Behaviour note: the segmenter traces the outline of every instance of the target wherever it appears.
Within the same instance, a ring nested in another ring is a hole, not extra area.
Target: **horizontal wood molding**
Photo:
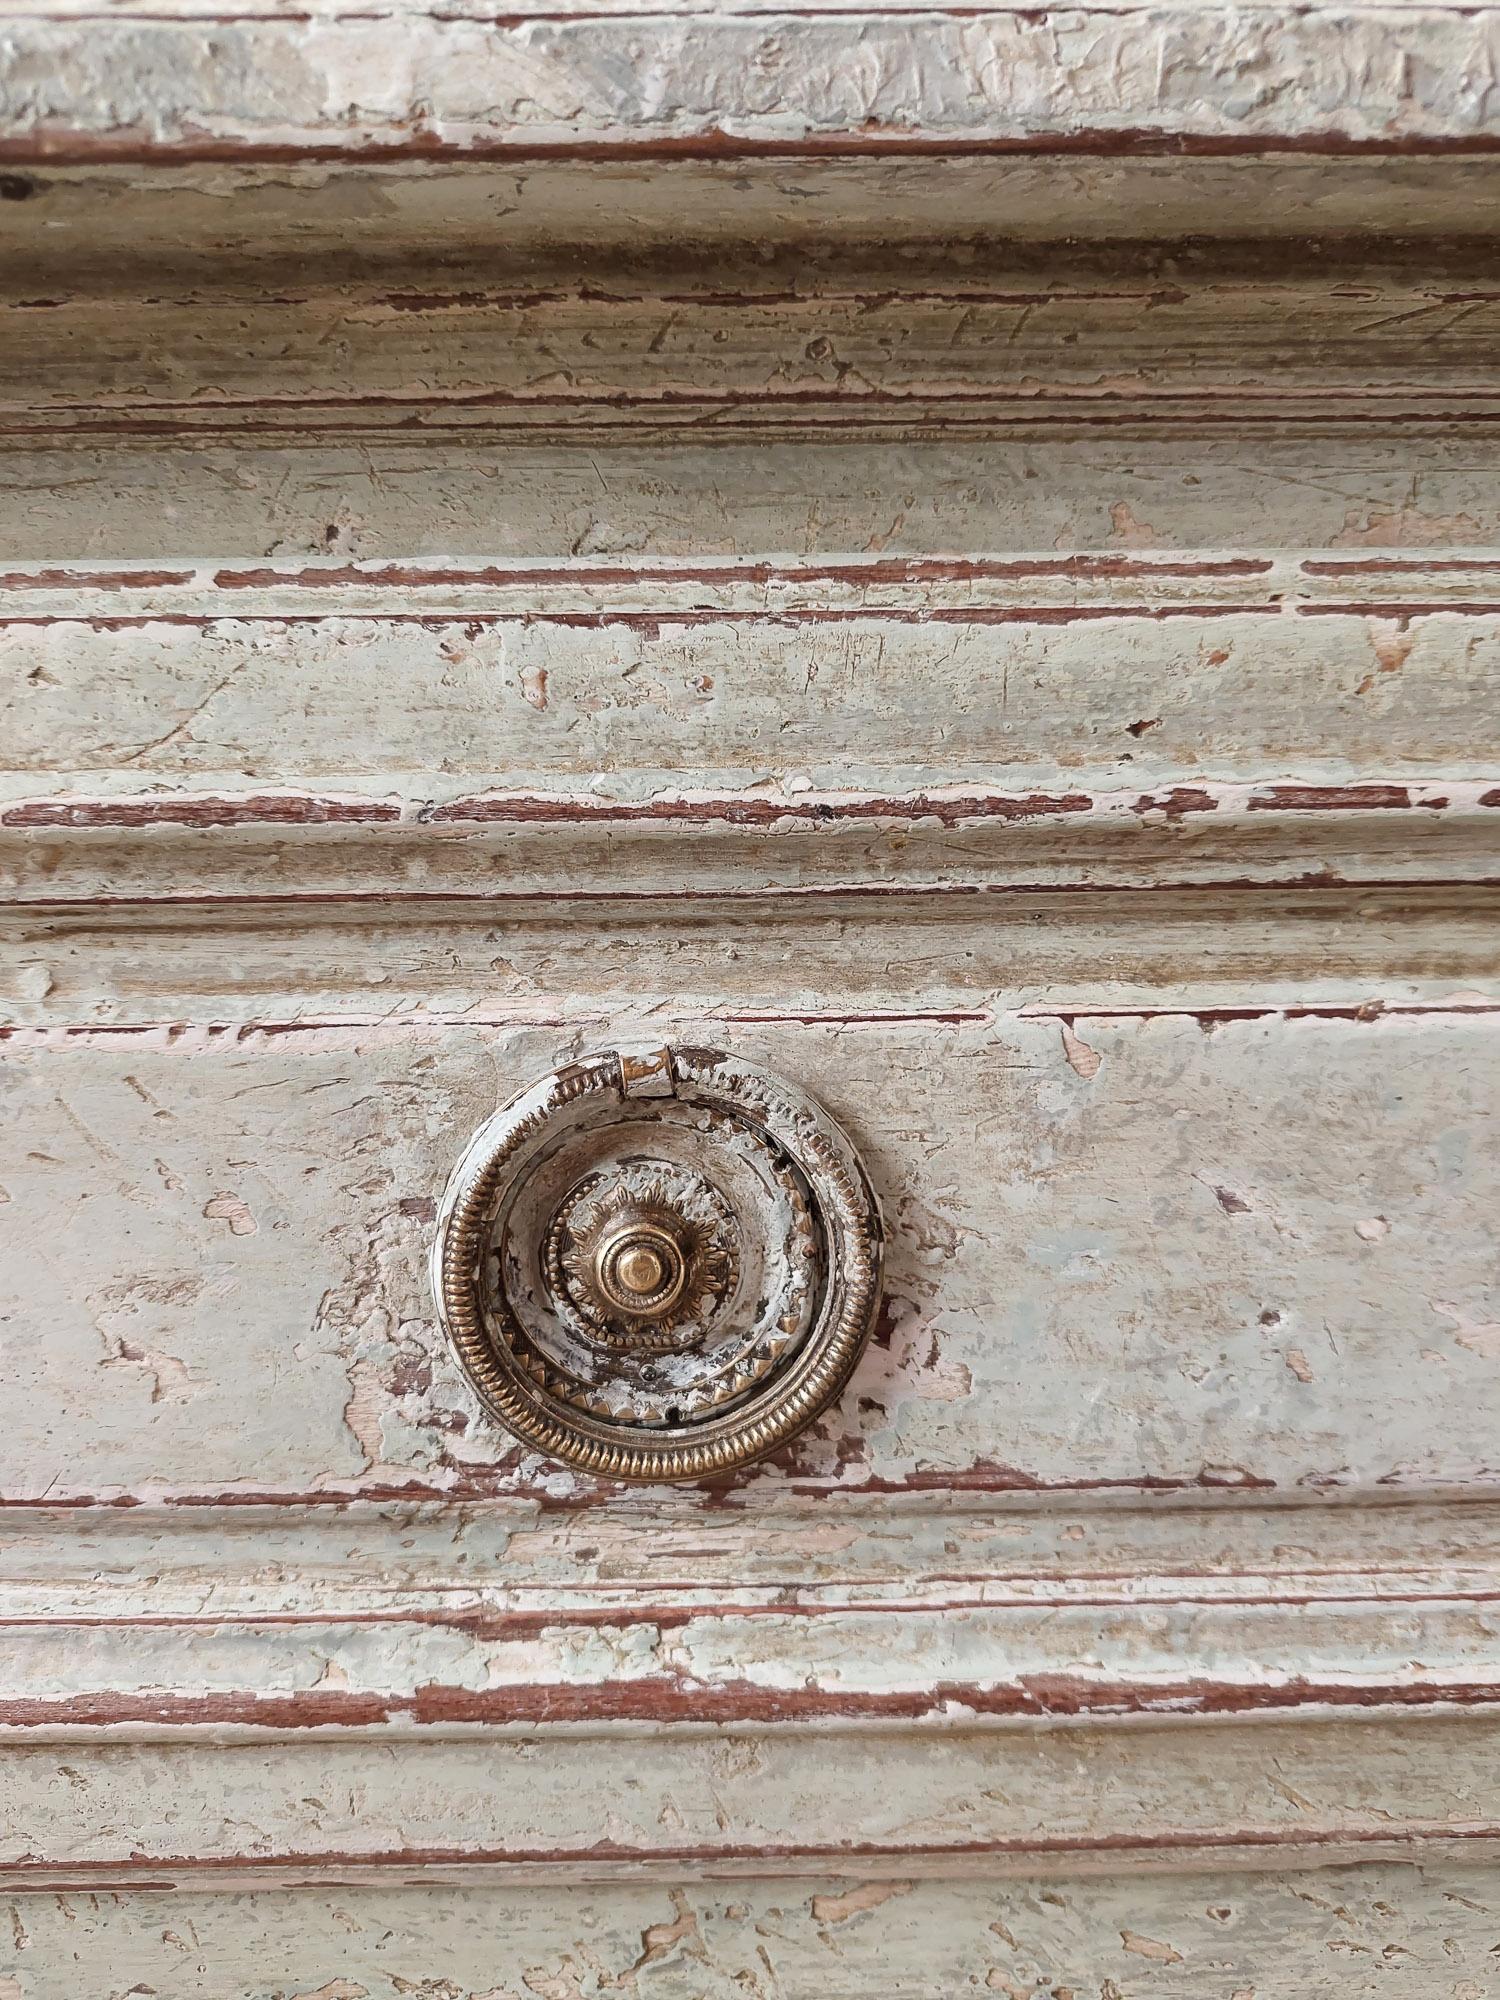
[[[95,563],[77,560],[10,565],[0,576],[0,587],[17,598],[6,616],[87,621],[92,614],[136,622],[178,616],[192,623],[218,616],[277,619],[412,614],[530,618],[549,623],[572,615],[689,617],[694,613],[769,617],[821,610],[853,615],[1040,609],[1249,608],[1323,617],[1347,608],[1409,616],[1425,606],[1466,611],[1476,595],[1500,595],[1500,556],[1483,547],[1395,548],[1353,543],[1320,550],[1124,549],[767,559],[608,558],[494,559],[479,563],[434,558],[204,563],[190,561]]]
[[[1093,154],[1269,151],[1420,154],[1496,150],[1500,136],[1487,95],[1470,81],[1495,63],[1498,28],[1491,9],[1429,4],[1377,9],[1327,4],[1302,10],[1157,4],[1148,8],[1083,7],[1058,24],[1008,6],[956,15],[904,10],[660,13],[644,42],[637,22],[608,10],[480,20],[408,6],[390,17],[317,9],[311,18],[218,14],[210,44],[192,17],[150,8],[70,19],[44,10],[11,16],[0,100],[0,154],[15,164],[109,160],[429,159],[626,153],[722,157],[967,149]],[[1239,79],[1251,63],[1266,86],[1246,93]]]
[[[1403,1855],[1439,1867],[1500,1849],[1484,1776],[1495,1751],[1500,1509],[1472,1497],[1438,1504],[1383,1497],[1340,1506],[1224,1492],[1213,1503],[966,1495],[809,1497],[725,1493],[706,1517],[696,1495],[667,1492],[580,1512],[544,1497],[456,1507],[342,1499],[334,1508],[133,1506],[10,1510],[0,1556],[0,1640],[10,1671],[0,1721],[9,1793],[0,1828],[0,1879],[8,1893],[263,1890],[287,1883],[534,1883],[684,1882],[834,1870],[852,1882],[1236,1867],[1306,1869]],[[808,1787],[843,1800],[848,1831],[830,1841]],[[708,1819],[685,1804],[707,1794],[718,1802]]]
[[[1483,239],[1414,252],[1286,250],[1280,263],[1264,246],[1132,245],[1100,252],[893,255],[862,269],[858,258],[784,270],[706,258],[684,269],[584,258],[581,276],[532,269],[506,283],[477,251],[475,269],[391,272],[375,284],[310,279],[306,266],[228,281],[153,279],[147,297],[120,296],[120,275],[18,272],[0,320],[14,372],[0,405],[0,445],[9,451],[53,442],[224,438],[248,446],[294,436],[319,441],[387,434],[603,443],[700,432],[812,441],[834,435],[1057,435],[1078,426],[1097,437],[1139,423],[1204,432],[1222,429],[1496,426],[1492,356],[1500,296]]]
[[[1403,1856],[1440,1869],[1500,1851],[1486,1776],[1496,1751],[1497,1508],[1376,1499],[1339,1507],[1223,1493],[1213,1504],[930,1495],[906,1500],[727,1495],[705,1516],[695,1495],[665,1492],[583,1512],[546,1498],[464,1507],[342,1501],[337,1508],[54,1507],[9,1514],[0,1560],[0,1640],[11,1670],[0,1718],[7,1782],[0,1874],[7,1893],[216,1892],[292,1884],[589,1884],[706,1882],[834,1872],[851,1884],[1247,1868],[1310,1869]]]
[[[650,1880],[485,1882],[480,1871],[466,1873],[460,1895],[430,1863],[418,1885],[385,1872],[372,1882],[347,1864],[335,1887],[303,1887],[294,1869],[277,1888],[252,1869],[220,1872],[184,1894],[157,1868],[152,1892],[117,1899],[87,1870],[11,1895],[18,1928],[15,1976],[53,2000],[38,1968],[61,1961],[74,1981],[150,1983],[162,2000],[221,2000],[226,1973],[257,1999],[318,1993],[320,2000],[404,2000],[421,1989],[477,2000],[654,1986],[710,1995],[827,1992],[835,1979],[840,2000],[887,2000],[893,1988],[917,2000],[950,2000],[955,1992],[1095,1996],[1106,1981],[1134,2000],[1174,2000],[1183,1994],[1253,1992],[1263,2000],[1293,2000],[1369,1969],[1389,2000],[1481,1993],[1491,1973],[1493,1860],[1458,1834],[1446,1848],[1424,1847],[1418,1868],[1396,1842],[1384,1861],[1330,1850],[1317,1876],[1289,1872],[1266,1852],[1178,1854],[1184,1872],[1143,1880],[1087,1855],[1041,1879],[995,1866],[966,1875],[947,1863],[941,1882],[917,1866],[861,1876],[768,1872],[765,1880]]]
[[[1191,921],[1207,913],[1209,893],[1251,915],[1299,907],[1332,919],[1374,892],[1453,887],[1480,909],[1500,873],[1500,815],[1450,786],[1388,787],[1390,806],[1240,813],[1195,787],[1196,815],[1169,812],[1173,797],[1071,794],[1058,814],[1033,797],[976,802],[969,798],[778,800],[683,802],[681,813],[570,813],[569,802],[521,800],[536,811],[425,825],[369,819],[357,802],[224,800],[43,802],[35,824],[0,828],[0,894],[18,922],[132,908],[196,914],[206,927],[243,906],[246,922],[297,913],[312,950],[316,925],[423,918],[438,928],[463,911],[568,925],[581,943],[589,926],[634,924],[619,942],[645,944],[640,924],[712,919],[774,927],[847,918],[956,924],[1007,920],[998,899],[1043,910],[1046,898],[1075,896],[1078,920],[1104,917],[1110,892],[1177,898],[1177,913]],[[1357,947],[1361,965],[1378,973],[1382,941],[1372,937]],[[1254,903],[1259,892],[1284,892],[1280,903]],[[1456,964],[1472,962],[1455,931]],[[957,985],[976,978],[952,967]]]
[[[585,1545],[572,1514],[517,1500],[469,1511],[345,1499],[336,1507],[40,1507],[9,1514],[0,1575],[0,1632],[16,1675],[0,1710],[0,1732],[17,1741],[171,1740],[184,1729],[297,1740],[322,1731],[436,1738],[477,1729],[609,1730],[620,1724],[773,1726],[822,1723],[962,1732],[982,1725],[1192,1717],[1324,1717],[1348,1710],[1492,1710],[1500,1701],[1490,1664],[1500,1596],[1500,1511],[1483,1500],[1367,1502],[1335,1508],[1225,1493],[1214,1503],[1094,1501],[954,1494],[883,1501],[856,1493],[823,1503],[775,1492],[728,1496],[710,1547],[689,1494],[591,1509]]]
[[[1295,155],[1072,157],[908,152],[900,155],[577,160],[341,162],[255,164],[45,165],[10,171],[4,297],[11,306],[113,293],[135,314],[145,298],[249,296],[300,303],[344,285],[351,295],[508,295],[612,285],[627,292],[800,291],[812,312],[818,291],[982,290],[992,269],[1030,292],[1089,267],[1130,271],[1127,294],[1151,271],[1180,287],[1184,268],[1296,286],[1305,299],[1326,293],[1332,267],[1382,285],[1403,274],[1421,290],[1483,289],[1484,227],[1500,184],[1500,156]]]
[[[1113,555],[1148,533],[1160,550],[1254,555],[1346,543],[1352,553],[1449,551],[1500,541],[1500,450],[1484,425],[1434,419],[1416,427],[1366,419],[1323,431],[1278,422],[1256,431],[1250,451],[1225,410],[1206,428],[1091,405],[1045,441],[974,435],[944,425],[895,439],[854,433],[777,447],[703,426],[668,437],[615,438],[605,460],[577,437],[506,442],[502,480],[493,439],[447,434],[438,446],[418,429],[357,439],[265,438],[248,459],[242,441],[161,437],[28,445],[0,465],[0,517],[10,555],[55,568],[59,549],[162,567],[164,535],[172,551],[262,563],[269,549],[300,563],[336,552],[406,565],[467,555],[481,569],[501,554],[554,562],[561,551],[588,550],[610,563],[723,561],[747,547],[838,558],[863,548],[927,557],[1072,551]],[[1100,481],[1101,452],[1121,475]]]
[[[522,1613],[425,1601],[419,1590],[392,1607],[352,1617],[333,1608],[290,1613],[5,1618],[3,1640],[22,1679],[0,1699],[0,1738],[86,1741],[117,1730],[135,1741],[192,1730],[298,1738],[309,1731],[417,1733],[534,1727],[589,1732],[618,1724],[758,1727],[829,1723],[949,1728],[984,1724],[1422,1711],[1500,1710],[1500,1678],[1492,1671],[1500,1590],[1452,1600],[1408,1580],[1404,1597],[1213,1601],[1156,1594],[1146,1605],[1060,1593],[1022,1609],[949,1603],[708,1607],[700,1612],[654,1603],[590,1614],[580,1606]]]
[[[1225,550],[801,561],[13,565],[5,574],[0,656],[12,721],[0,787],[0,839],[9,892],[34,900],[377,893],[658,895],[681,881],[690,854],[701,893],[855,886],[1464,879],[1490,876],[1500,772],[1481,724],[1484,691],[1500,667],[1500,566],[1485,551],[1255,553]]]
[[[111,844],[97,860],[130,900],[12,908],[5,916],[6,964],[0,975],[0,1038],[10,1050],[137,1046],[187,1051],[298,1042],[357,1051],[376,1044],[438,1047],[456,1029],[496,1039],[523,1028],[604,1039],[674,1029],[732,1039],[757,1027],[971,1027],[1001,1038],[1033,1021],[1178,1018],[1214,1030],[1257,1021],[1325,1019],[1353,1027],[1408,1018],[1478,1022],[1500,1009],[1495,960],[1496,875],[1463,881],[1453,851],[1389,873],[1380,887],[1346,881],[1302,887],[1132,884],[1129,871],[1094,868],[1114,879],[1088,887],[782,889],[588,893],[561,885],[570,858],[582,869],[606,858],[568,849],[529,860],[557,886],[504,895],[483,877],[518,861],[490,847],[469,855],[476,879],[464,895],[370,885],[368,856],[357,856],[341,892],[286,893],[286,862],[268,847],[235,854],[236,876],[208,894],[142,902],[139,863]],[[710,866],[714,857],[696,850],[657,854],[653,867]],[[148,856],[153,875],[197,865],[180,849]],[[645,857],[629,848],[616,864],[639,866]],[[1221,872],[1232,880],[1235,854],[1224,851]]]
[[[1098,1868],[1202,1867],[1223,1860],[1287,1866],[1393,1854],[1494,1857],[1500,1828],[1490,1815],[1487,1776],[1497,1745],[1492,1716],[1369,1712],[1359,1718],[1261,1716],[1253,1722],[1056,1723],[1018,1728],[971,1727],[956,1714],[942,1727],[651,1724],[649,1755],[643,1730],[619,1724],[586,1732],[519,1719],[512,1731],[372,1735],[330,1730],[216,1739],[215,1727],[133,1735],[128,1725],[4,1745],[16,1830],[46,1825],[46,1845],[0,1853],[0,1880],[8,1891],[68,1883],[110,1889],[382,1879],[440,1883],[471,1875],[676,1881],[800,1872],[957,1877]],[[839,1804],[841,1826],[817,1837],[813,1800]],[[695,1798],[713,1801],[706,1814],[686,1810]]]
[[[281,1498],[230,1489],[211,1499],[146,1487],[127,1495],[0,1495],[0,1616],[96,1623],[154,1613],[187,1623],[322,1615],[359,1620],[414,1604],[569,1624],[660,1606],[671,1622],[717,1607],[765,1612],[871,1607],[929,1615],[946,1604],[1038,1610],[1075,1604],[1145,1610],[1160,1603],[1365,1605],[1489,1599],[1500,1573],[1500,1503],[1482,1491],[1425,1497],[1377,1487],[1354,1500],[1332,1492],[1275,1493],[1229,1482],[1191,1492],[1029,1490],[992,1481],[906,1489],[800,1473],[693,1489],[601,1490],[586,1511],[571,1496],[518,1490],[465,1500],[363,1497],[334,1491]]]

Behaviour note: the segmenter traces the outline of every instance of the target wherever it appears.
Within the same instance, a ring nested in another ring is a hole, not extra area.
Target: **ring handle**
[[[793,1438],[840,1396],[868,1340],[878,1306],[883,1238],[877,1199],[853,1145],[826,1113],[786,1079],[720,1049],[657,1046],[609,1050],[554,1070],[479,1127],[457,1165],[440,1206],[432,1277],[441,1323],[486,1408],[524,1442],[549,1456],[606,1478],[672,1483],[722,1474],[755,1462]]]

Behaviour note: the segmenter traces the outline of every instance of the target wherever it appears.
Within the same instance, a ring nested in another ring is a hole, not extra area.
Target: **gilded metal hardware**
[[[609,1051],[554,1071],[479,1128],[445,1193],[432,1262],[442,1324],[490,1412],[537,1450],[598,1474],[639,1482],[707,1477],[751,1463],[794,1437],[839,1395],[867,1341],[878,1301],[882,1241],[877,1202],[853,1147],[829,1117],[785,1080],[725,1052],[695,1048]]]

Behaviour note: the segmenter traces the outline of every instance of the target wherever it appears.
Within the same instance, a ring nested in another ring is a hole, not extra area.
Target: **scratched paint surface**
[[[1049,793],[1245,780],[1354,781],[1369,773],[1483,777],[1489,745],[1475,720],[1500,704],[1500,565],[1482,556],[1416,558],[1354,552],[1317,557],[1120,555],[766,565],[272,565],[193,569],[15,568],[7,577],[9,615],[0,627],[0,687],[9,719],[3,788],[20,801],[63,782],[80,794],[319,786],[456,816],[473,788],[640,799],[681,792],[881,790],[973,786]]]
[[[1483,2000],[1490,1977],[1486,1926],[1493,1931],[1493,1876],[1482,1866],[1336,1868],[1310,1876],[1208,1872],[1150,1883],[1097,1877],[978,1884],[822,1879],[722,1885],[459,1891],[405,1887],[249,1895],[154,1892],[119,1901],[81,1891],[10,1899],[16,1947],[7,1976],[18,2000],[54,2000],[88,1978],[91,1992],[121,1996],[145,1987],[166,2000],[219,2000],[227,1971],[246,2000],[580,2000],[616,1993],[688,2000],[771,2000],[801,1992],[943,2000],[956,1993],[1142,2000],[1297,2000],[1314,1991],[1380,1992],[1402,2000]]]
[[[1491,95],[1472,81],[1493,63],[1496,27],[1491,10],[1408,4],[1375,11],[1326,4],[1292,16],[1256,7],[1179,4],[1143,8],[1079,7],[1051,23],[1003,6],[968,18],[827,9],[797,17],[795,33],[778,14],[714,13],[699,21],[664,10],[651,37],[600,9],[494,22],[403,4],[390,24],[339,8],[288,18],[216,18],[213,46],[194,30],[191,10],[122,10],[92,35],[39,7],[13,28],[0,114],[33,156],[49,142],[66,157],[237,156],[312,148],[428,157],[551,145],[687,143],[715,153],[818,141],[1052,143],[1057,150],[1186,137],[1226,149],[1303,139],[1310,147],[1489,140],[1496,130]]]
[[[799,1076],[856,1136],[880,1190],[893,1237],[883,1332],[838,1415],[795,1458],[810,1476],[851,1484],[969,1475],[1025,1485],[1417,1486],[1488,1479],[1496,1411],[1493,1396],[1493,1016],[1446,1014],[1371,1021],[1138,1019],[743,1029],[736,1044]],[[260,1045],[154,1035],[10,1051],[3,1066],[8,1118],[34,1158],[3,1211],[20,1410],[10,1426],[9,1493],[348,1489],[408,1485],[459,1493],[545,1477],[479,1416],[434,1328],[421,1270],[434,1200],[468,1131],[571,1043],[545,1031],[453,1028],[326,1038],[315,1029]]]
[[[1091,4],[1068,12],[739,7],[389,5],[50,0],[9,14],[0,60],[0,1354],[0,2000],[946,1999],[969,1991],[1021,2000],[1487,2000],[1494,1982],[1500,1515],[1496,1502],[1500,505],[1497,501],[1495,8]],[[560,1057],[641,1034],[727,1043],[786,1071],[855,1135],[886,1208],[890,1287],[875,1339],[843,1402],[790,1452],[719,1485],[626,1492],[546,1466],[484,1418],[442,1344],[422,1275],[438,1194],[471,1128]]]

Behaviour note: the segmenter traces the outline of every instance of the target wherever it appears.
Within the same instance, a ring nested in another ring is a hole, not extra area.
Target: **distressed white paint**
[[[156,785],[205,792],[299,788],[397,799],[411,813],[477,792],[586,792],[596,800],[751,788],[830,792],[929,788],[1064,792],[1271,781],[1311,784],[1435,776],[1434,795],[1493,770],[1485,717],[1500,706],[1500,565],[1481,550],[1424,559],[1337,549],[1296,559],[1262,553],[757,564],[317,564],[166,569],[17,568],[7,576],[8,614],[0,623],[0,796],[25,799],[64,781],[73,792],[128,794]]]
[[[1500,1566],[1500,1515],[1481,1494],[1435,1501],[1384,1491],[1349,1505],[1338,1496],[1207,1491],[1191,1495],[1043,1496],[935,1488],[898,1495],[845,1493],[831,1513],[816,1481],[770,1486],[725,1491],[716,1533],[704,1536],[700,1495],[643,1488],[621,1509],[549,1508],[546,1494],[501,1495],[481,1507],[406,1500],[232,1507],[155,1503],[82,1512],[43,1504],[12,1513],[0,1551],[4,1616],[190,1616],[332,1612],[354,1618],[409,1602],[468,1612],[638,1608],[641,1589],[671,1607],[892,1603],[933,1610],[951,1598],[994,1605],[1233,1603],[1483,1601]]]
[[[1225,1606],[1210,1610],[1159,1595],[1144,1606],[1041,1603],[1013,1608],[973,1607],[961,1596],[925,1615],[899,1616],[901,1599],[852,1610],[810,1601],[798,1613],[750,1606],[682,1615],[678,1606],[552,1609],[537,1618],[425,1602],[420,1591],[360,1621],[326,1609],[260,1617],[255,1612],[19,1621],[5,1633],[20,1688],[0,1712],[0,1730],[13,1741],[175,1739],[199,1729],[214,1739],[321,1731],[326,1737],[373,1732],[428,1741],[471,1730],[531,1736],[539,1720],[561,1735],[692,1724],[696,1718],[730,1728],[817,1722],[831,1717],[850,1728],[910,1723],[960,1731],[976,1722],[1191,1718],[1235,1710],[1318,1715],[1367,1708],[1459,1714],[1474,1704],[1473,1663],[1495,1647],[1500,1620],[1492,1602],[1421,1598],[1420,1610],[1378,1600],[1335,1605]],[[599,1793],[581,1789],[568,1829],[556,1835],[565,1850],[599,1808]],[[967,1838],[996,1839],[1006,1823],[983,1823],[972,1801],[961,1825]],[[577,1786],[576,1754],[597,1757],[603,1787],[604,1749],[569,1754],[574,1760],[556,1774],[560,1798]],[[626,1789],[644,1754],[638,1742],[617,1752]],[[1164,1764],[1193,1754],[1176,1741],[1154,1752]],[[911,1782],[896,1789],[904,1813],[912,1812]],[[1493,1722],[1475,1721],[1476,1743]],[[795,1842],[795,1821],[778,1837]]]
[[[1492,1792],[1497,1739],[1493,1717],[1394,1714],[1378,1709],[1355,1720],[1260,1714],[1247,1722],[1185,1721],[972,1728],[960,1712],[931,1726],[813,1728],[785,1720],[762,1727],[621,1726],[364,1733],[330,1724],[259,1741],[209,1726],[149,1732],[74,1726],[3,1746],[10,1788],[0,1890],[135,1889],[314,1882],[473,1884],[516,1877],[552,1885],[636,1877],[663,1883],[784,1873],[984,1879],[1089,1866],[1145,1876],[1232,1858],[1261,1868],[1432,1851],[1433,1858],[1496,1858],[1500,1845]],[[340,1660],[320,1693],[280,1697],[282,1712],[333,1712]],[[614,1657],[578,1655],[580,1667],[609,1671]],[[205,1710],[222,1705],[213,1686],[197,1697]],[[1136,1890],[1149,1908],[1150,1879]]]
[[[379,1886],[250,1895],[155,1893],[118,1902],[84,1891],[13,1898],[18,1943],[11,1976],[19,2000],[74,2000],[81,1979],[110,2000],[146,1983],[164,2000],[222,2000],[227,1967],[240,2000],[601,2000],[610,1993],[687,2000],[773,2000],[810,1992],[853,2000],[950,2000],[954,1993],[1144,2000],[1296,2000],[1363,1982],[1391,2000],[1483,2000],[1493,1973],[1494,1879],[1489,1868],[1455,1861],[1333,1869],[1310,1876],[1213,1870],[1148,1883],[1091,1875],[1056,1881],[936,1884],[901,1877],[875,1884],[841,1878],[539,1890]]]
[[[802,1080],[853,1134],[879,1187],[890,1232],[887,1335],[861,1369],[839,1414],[794,1454],[806,1476],[845,1485],[967,1477],[976,1466],[1004,1485],[1361,1487],[1488,1484],[1495,1460],[1492,1130],[1496,1016],[1461,1012],[1365,1020],[1079,1020],[1071,1053],[1056,1020],[741,1025],[735,1046]],[[481,1419],[434,1327],[422,1277],[430,1205],[470,1132],[494,1105],[596,1033],[433,1025],[426,1030],[209,1039],[163,1031],[10,1050],[3,1063],[8,1118],[36,1156],[3,1208],[16,1390],[4,1476],[10,1495],[358,1492],[410,1485],[434,1493],[549,1486],[550,1475]],[[1102,1056],[1095,1075],[1081,1074],[1080,1044]]]
[[[1272,7],[1188,3],[1137,9],[1083,6],[1041,21],[1022,9],[995,8],[958,17],[921,11],[658,14],[646,35],[636,21],[601,13],[473,20],[419,6],[291,19],[217,16],[211,38],[186,19],[131,9],[76,24],[40,8],[10,21],[0,79],[0,119],[33,155],[224,151],[406,148],[415,154],[678,141],[697,145],[928,142],[1096,147],[1101,136],[1218,143],[1368,143],[1385,148],[1500,137],[1490,88],[1500,28],[1491,9],[1433,5]]]
[[[8,12],[0,66],[6,268],[0,275],[0,897],[4,897],[0,1557],[0,2000],[154,1991],[166,2000],[591,2000],[607,1994],[1293,2000],[1359,1985],[1407,2000],[1483,2000],[1492,1981],[1500,1304],[1494,1297],[1497,504],[1493,246],[1495,10],[1102,5],[1053,16],[592,10],[312,6],[67,5]],[[484,1420],[441,1342],[421,1277],[436,1195],[472,1126],[555,1059],[635,1032],[731,1042],[812,1089],[858,1138],[893,1223],[887,1319],[841,1409],[792,1454],[718,1489],[624,1493],[542,1465]]]

